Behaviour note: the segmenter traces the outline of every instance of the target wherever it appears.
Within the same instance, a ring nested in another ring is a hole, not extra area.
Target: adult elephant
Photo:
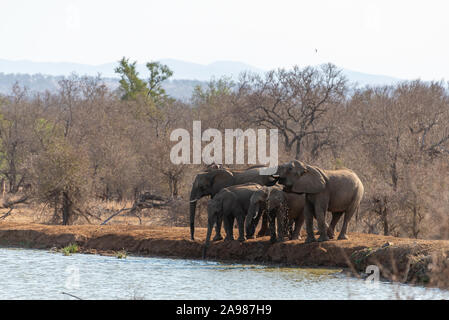
[[[290,229],[289,236],[290,240],[299,238],[300,230],[304,221],[303,211],[305,203],[305,196],[292,193],[287,193],[283,191],[281,186],[277,185],[271,187],[265,187],[255,192],[250,199],[250,206],[246,220],[245,225],[247,237],[251,237],[254,233],[261,214],[266,212],[268,216],[270,235],[270,241],[273,243],[277,241],[284,241],[285,231]],[[294,222],[295,227],[293,231],[290,230]],[[276,234],[276,224],[277,226],[277,237]]]
[[[348,239],[346,234],[349,221],[353,215],[358,209],[363,196],[364,190],[363,184],[355,173],[351,169],[329,170],[324,170],[314,166],[309,165],[296,160],[291,161],[278,167],[279,183],[285,186],[285,191],[293,193],[306,195],[306,200],[304,212],[307,234],[306,243],[316,241],[313,231],[313,216],[317,219],[320,236],[317,241],[325,241],[334,238],[334,229],[340,218],[344,213],[344,221],[338,239]],[[328,210],[333,213],[331,224],[326,229],[325,214]]]
[[[205,258],[207,249],[208,248],[213,227],[222,219],[224,222],[224,227],[226,234],[225,242],[226,241],[234,240],[233,232],[234,222],[237,219],[239,234],[238,241],[245,241],[244,228],[245,218],[248,212],[252,195],[263,188],[261,185],[254,183],[246,183],[248,184],[236,185],[224,188],[212,199],[208,203],[208,219],[207,232],[205,244],[203,251],[203,258]]]
[[[193,183],[190,195],[190,223],[191,239],[194,240],[194,236],[195,226],[194,227],[195,218],[196,204],[198,200],[205,196],[211,196],[212,199],[220,190],[226,187],[253,182],[262,185],[270,186],[276,183],[277,179],[269,175],[262,175],[260,170],[267,167],[261,166],[257,166],[255,167],[251,167],[245,170],[232,170],[220,167],[218,168],[208,168],[208,170],[197,174]],[[213,240],[221,240],[221,220],[219,220],[216,227],[216,234]],[[265,232],[265,230],[261,230],[261,232]]]

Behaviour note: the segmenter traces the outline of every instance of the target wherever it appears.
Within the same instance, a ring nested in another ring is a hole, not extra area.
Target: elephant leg
[[[305,243],[315,242],[316,241],[313,230],[313,224],[314,210],[313,205],[309,202],[307,201],[305,206],[304,209],[304,215],[306,227],[307,237],[305,241]]]
[[[330,224],[327,230],[327,234],[330,240],[334,238],[334,233],[336,224],[337,224],[341,217],[343,213],[344,212],[332,212],[332,219]]]
[[[224,217],[224,226],[226,234],[225,241],[235,240],[234,239],[233,234],[234,216],[230,214]]]
[[[321,232],[319,226],[318,227],[317,235],[321,235]],[[328,226],[325,220],[324,222],[325,226],[325,230],[329,229],[328,228]],[[316,217],[315,211],[313,217],[318,220],[317,215]]]
[[[316,221],[317,219],[314,209],[313,211],[313,217]],[[315,233],[318,235],[320,235],[320,231],[319,230]]]
[[[304,216],[305,215],[301,214],[295,219],[295,227],[293,231],[291,239],[293,240],[300,239],[300,231],[302,226],[304,222]]]
[[[318,229],[320,233],[320,237],[318,239],[319,242],[326,241],[330,240],[327,234],[327,225],[325,221],[325,214],[327,210],[327,205],[326,207],[323,205],[318,202],[320,201],[316,201],[315,204],[315,213],[317,220],[318,225]]]
[[[257,237],[261,237],[266,236],[270,234],[270,232],[268,229],[268,215],[266,210],[264,210],[262,214],[262,222],[261,227],[257,235]]]
[[[349,239],[346,234],[347,230],[348,224],[350,220],[354,214],[358,209],[358,206],[351,206],[351,208],[346,211],[344,215],[344,219],[341,231],[340,232],[338,239],[341,240]]]
[[[293,225],[295,222],[294,220],[290,219],[288,219],[287,227],[288,235],[289,240],[292,240],[293,236]]]
[[[270,242],[272,243],[276,242],[276,223],[275,219],[276,215],[276,212],[270,211],[271,212],[267,213],[269,225],[270,237]]]
[[[215,228],[215,235],[212,241],[218,241],[223,239],[222,235],[221,234],[221,229],[223,218],[224,217],[220,216],[218,217],[217,218],[217,222]]]
[[[237,219],[239,234],[238,241],[242,242],[245,241],[244,228],[245,216],[242,211],[237,217]]]
[[[283,212],[282,211],[284,210],[278,210],[278,212],[276,216],[277,230],[277,241],[282,242],[284,241],[285,229],[285,217]]]

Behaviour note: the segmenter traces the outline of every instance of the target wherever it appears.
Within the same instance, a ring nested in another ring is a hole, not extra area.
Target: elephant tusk
[[[190,200],[190,203],[195,203],[199,200],[197,199],[193,200]]]
[[[279,178],[281,176],[279,175],[270,175],[274,178]]]

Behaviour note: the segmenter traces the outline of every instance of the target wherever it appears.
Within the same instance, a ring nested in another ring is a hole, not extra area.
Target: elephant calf
[[[295,225],[294,231],[289,234],[289,239],[298,239],[300,230],[304,221],[303,211],[305,203],[305,196],[301,195],[284,192],[279,185],[271,187],[264,187],[253,194],[250,200],[250,206],[245,225],[246,229],[247,237],[253,236],[258,221],[262,212],[266,210],[268,217],[270,233],[270,241],[273,243],[277,241],[284,241],[285,232],[288,228],[291,232],[291,227],[294,221]],[[277,223],[277,238],[276,235],[276,221]]]
[[[203,254],[203,258],[205,257],[208,246],[209,246],[212,230],[215,224],[221,220],[224,222],[224,227],[226,234],[225,240],[234,240],[233,231],[234,220],[237,220],[239,232],[239,241],[245,241],[244,230],[245,219],[250,205],[250,199],[253,193],[264,188],[260,185],[255,183],[246,183],[248,184],[237,185],[224,188],[212,199],[208,203],[208,223],[206,240]]]

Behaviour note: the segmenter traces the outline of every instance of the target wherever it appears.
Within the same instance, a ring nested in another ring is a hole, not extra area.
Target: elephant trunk
[[[254,229],[253,224],[254,224],[252,215],[251,213],[246,217],[245,222],[245,229],[247,238],[252,238],[254,234]]]
[[[197,200],[193,199],[195,200],[190,200],[190,228],[191,240],[194,240],[194,236],[195,228],[194,223],[195,225],[195,216],[196,206]]]
[[[209,245],[213,226],[214,224],[213,222],[209,221],[208,226],[206,238],[205,245],[203,249],[203,259],[207,258],[206,257],[207,249]]]
[[[261,209],[259,205],[260,204],[255,204],[251,205],[248,211],[248,214],[245,221],[245,227],[246,233],[248,238],[252,238],[254,236],[255,230],[260,218],[260,213]]]

